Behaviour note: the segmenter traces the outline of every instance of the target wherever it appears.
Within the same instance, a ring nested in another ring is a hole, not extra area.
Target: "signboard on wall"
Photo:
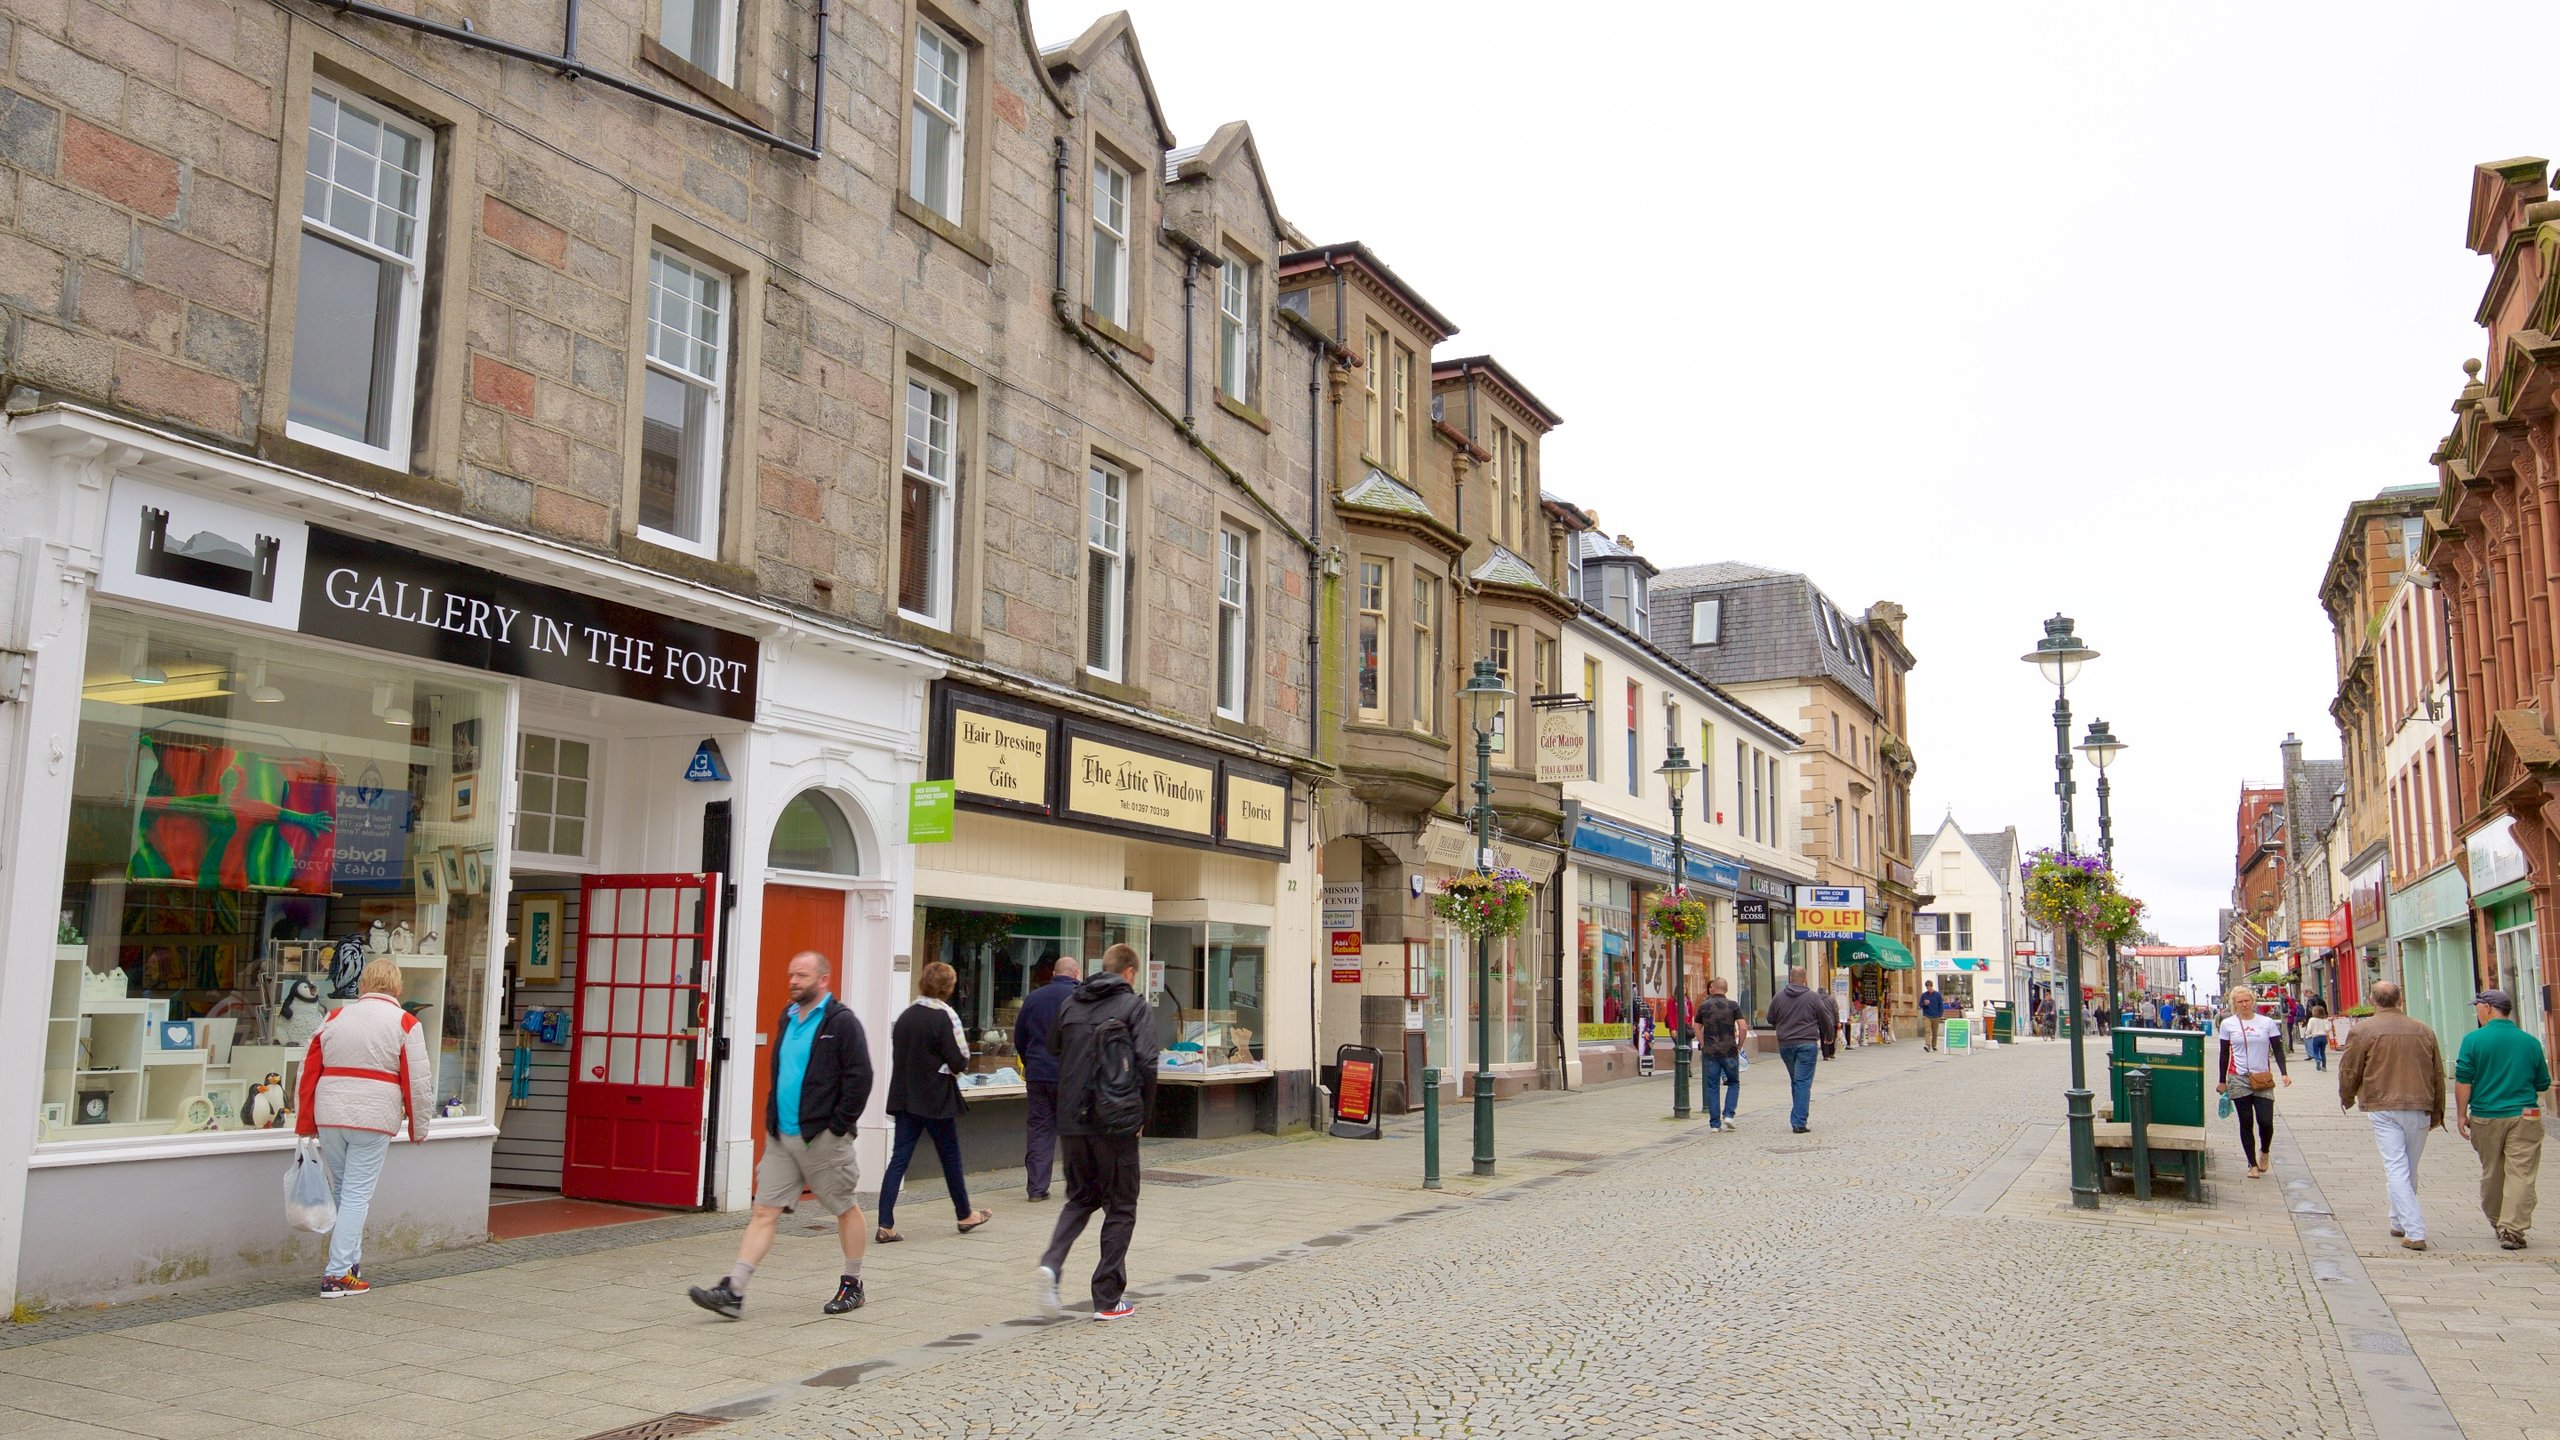
[[[2303,947],[2310,949],[2324,949],[2333,946],[2337,940],[2331,920],[2324,919],[2306,919],[2300,922],[2298,940]]]
[[[988,709],[959,705],[952,710],[949,778],[957,790],[976,797],[1045,810],[1048,804],[1047,778],[1054,725],[1046,720],[1026,720]]]
[[[1288,795],[1285,785],[1232,772],[1226,778],[1222,834],[1232,842],[1279,850],[1285,847]]]
[[[1842,887],[1798,886],[1795,895],[1794,936],[1799,939],[1839,940],[1860,938],[1870,931],[1865,888],[1861,886]]]
[[[1356,931],[1360,928],[1364,889],[1360,882],[1329,882],[1322,887],[1321,906],[1323,927],[1329,931],[1351,930]]]
[[[955,783],[949,780],[913,782],[909,788],[907,839],[910,844],[949,842],[953,838],[955,814]]]
[[[1588,778],[1588,743],[1587,706],[1579,702],[1559,705],[1539,704],[1536,714],[1537,779],[1542,783],[1561,783]]]

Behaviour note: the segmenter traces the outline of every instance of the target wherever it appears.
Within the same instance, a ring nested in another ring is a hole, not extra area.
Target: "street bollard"
[[[1424,1168],[1423,1188],[1433,1190],[1442,1188],[1440,1172],[1439,1071],[1436,1067],[1423,1070]]]
[[[2134,1193],[2137,1199],[2146,1201],[2152,1199],[2152,1177],[2147,1133],[2151,1114],[2149,1088],[2152,1076],[2147,1066],[2128,1069],[2123,1077],[2127,1100]]]
[[[1674,1119],[1687,1119],[1690,1115],[1690,1084],[1692,1069],[1692,1048],[1688,1028],[1684,1025],[1678,1035],[1675,1046],[1674,1086],[1675,1091],[1672,1115]]]

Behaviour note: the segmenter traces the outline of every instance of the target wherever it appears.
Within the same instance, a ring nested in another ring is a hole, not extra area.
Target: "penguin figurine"
[[[281,1074],[270,1072],[261,1083],[253,1086],[243,1111],[243,1122],[249,1128],[262,1129],[278,1127],[286,1111],[285,1104],[286,1097]]]
[[[365,940],[350,936],[336,942],[328,972],[332,998],[352,999],[357,997],[359,983],[368,958],[368,946]],[[374,928],[375,933],[382,933],[383,927],[377,922]]]
[[[318,988],[310,979],[297,978],[290,985],[277,1013],[278,1042],[288,1046],[307,1045],[325,1018]]]

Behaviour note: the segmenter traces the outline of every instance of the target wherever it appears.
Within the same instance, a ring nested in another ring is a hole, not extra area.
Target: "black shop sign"
[[[759,644],[751,637],[315,526],[310,527],[299,626],[301,633],[429,660],[744,721],[754,718]]]

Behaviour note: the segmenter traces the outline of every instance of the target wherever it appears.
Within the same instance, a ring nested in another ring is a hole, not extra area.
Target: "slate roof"
[[[1804,743],[1802,737],[1711,681],[1637,632],[1619,624],[1604,611],[1587,603],[1576,602],[1576,621],[1590,625],[1630,645],[1683,679],[1695,684],[1713,698],[1747,721],[1758,725],[1791,749]]]
[[[1871,706],[1876,700],[1872,672],[1861,668],[1858,653],[1873,655],[1861,621],[1831,602],[1806,575],[1733,562],[1662,570],[1651,583],[1651,640],[1710,679],[1727,685],[1830,677]],[[1690,645],[1692,601],[1712,594],[1722,601],[1717,645]]]
[[[2305,842],[2326,832],[2334,823],[2342,806],[2341,788],[2344,784],[2346,767],[2343,759],[2303,761],[2298,772],[2302,814],[2307,826],[2301,838]]]
[[[1352,507],[1399,514],[1406,514],[1437,520],[1427,503],[1419,494],[1374,467],[1357,483],[1341,494],[1338,503]]]
[[[1507,548],[1497,543],[1491,547],[1491,555],[1472,574],[1471,578],[1481,583],[1489,583],[1534,590],[1546,591],[1551,588],[1528,562]]]
[[[1619,560],[1631,560],[1642,565],[1649,576],[1659,576],[1659,569],[1633,548],[1621,544],[1598,529],[1586,529],[1574,533],[1573,540],[1579,545],[1581,557],[1585,563]]]

